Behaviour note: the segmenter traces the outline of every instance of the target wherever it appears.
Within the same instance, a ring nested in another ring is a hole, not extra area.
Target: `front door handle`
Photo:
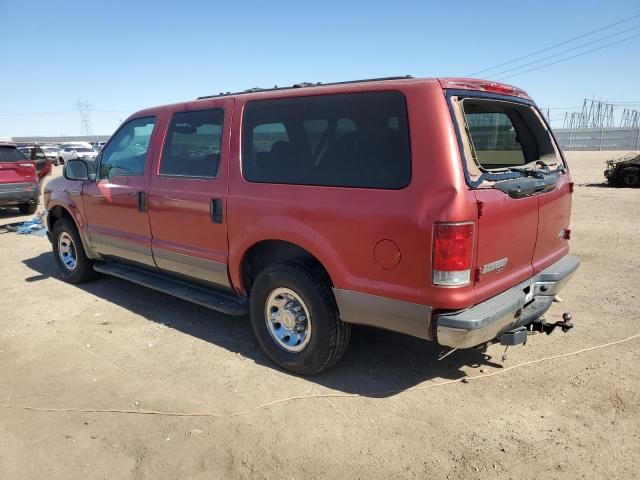
[[[223,223],[223,206],[222,199],[211,199],[210,210],[210,214],[211,222],[219,224]]]
[[[147,208],[147,204],[146,193],[141,191],[137,192],[138,200],[138,211],[141,212],[146,212]]]

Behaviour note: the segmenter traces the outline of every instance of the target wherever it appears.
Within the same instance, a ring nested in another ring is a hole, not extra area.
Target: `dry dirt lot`
[[[0,479],[62,479],[363,478],[537,478],[639,478],[640,459],[640,338],[604,348],[506,370],[502,367],[592,347],[640,333],[640,190],[606,188],[601,185],[604,153],[568,153],[576,183],[572,249],[583,261],[582,268],[563,293],[565,304],[554,304],[549,317],[556,320],[565,309],[573,313],[576,326],[571,333],[533,336],[525,347],[512,348],[503,366],[501,346],[490,347],[486,356],[477,351],[458,352],[438,362],[439,346],[396,334],[364,328],[355,328],[350,349],[336,368],[312,379],[297,377],[273,368],[254,341],[248,319],[228,317],[115,278],[105,278],[79,287],[60,282],[46,238],[0,233]],[[317,394],[344,395],[335,397],[295,399],[255,410],[251,409],[278,399]],[[147,411],[208,413],[212,416],[166,416],[140,413]],[[6,210],[0,213],[0,225],[23,219]],[[494,373],[501,374],[437,386],[439,382]],[[130,411],[126,413],[88,412],[95,409]],[[24,410],[21,405],[62,411]]]

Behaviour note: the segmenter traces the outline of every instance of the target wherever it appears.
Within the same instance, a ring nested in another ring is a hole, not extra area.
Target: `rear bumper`
[[[436,337],[439,344],[455,348],[469,348],[488,342],[494,339],[502,332],[515,326],[526,325],[540,317],[550,306],[555,294],[561,290],[580,265],[580,260],[574,256],[568,255],[528,280],[508,290],[466,310],[436,315],[433,320],[436,326]]]
[[[32,182],[20,183],[0,184],[0,206],[10,206],[17,205],[22,203],[37,202],[39,195],[39,187],[38,183]]]

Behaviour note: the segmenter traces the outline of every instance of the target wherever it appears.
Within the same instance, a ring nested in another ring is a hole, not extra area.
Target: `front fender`
[[[47,229],[51,232],[51,224],[52,216],[58,217],[62,212],[66,212],[72,219],[76,225],[86,253],[88,258],[101,258],[98,254],[94,252],[88,239],[87,228],[87,224],[85,220],[84,209],[82,199],[82,191],[84,182],[78,181],[68,180],[63,177],[58,177],[48,182],[45,188],[44,197],[45,208],[49,211]]]

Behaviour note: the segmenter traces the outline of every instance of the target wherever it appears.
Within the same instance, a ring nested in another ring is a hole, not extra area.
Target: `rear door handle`
[[[223,206],[222,199],[211,199],[210,210],[210,214],[211,222],[219,224],[223,223]]]

